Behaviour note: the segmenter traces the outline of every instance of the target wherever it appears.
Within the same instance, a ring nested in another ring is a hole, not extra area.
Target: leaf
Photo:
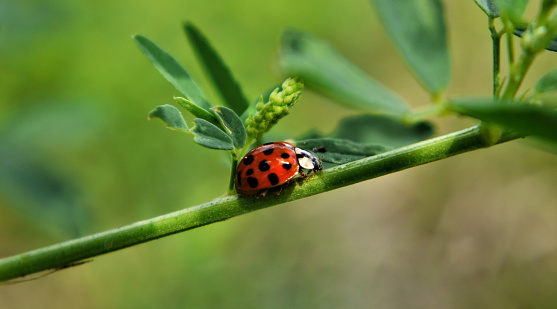
[[[380,145],[390,148],[397,148],[427,139],[433,135],[434,131],[433,125],[428,122],[421,122],[414,124],[406,124],[393,117],[385,115],[377,115],[362,114],[347,117],[341,120],[335,130],[329,134],[325,135],[315,132],[299,137],[302,139],[322,138],[324,137],[350,140],[358,143]]]
[[[330,97],[353,108],[357,108],[371,112],[391,113],[400,115],[407,111],[406,105],[398,96],[370,77],[346,59],[325,42],[304,33],[295,31],[286,31],[283,36],[280,52],[280,65],[284,73],[288,75],[296,75],[302,78],[305,84]]]
[[[494,18],[498,18],[500,14],[494,2],[494,0],[474,0],[477,5],[483,10],[485,14]]]
[[[197,118],[194,120],[196,124],[191,132],[195,135],[194,140],[199,144],[208,148],[217,149],[230,150],[234,148],[233,142],[230,136],[224,132],[216,126],[209,122],[203,119]]]
[[[144,36],[136,35],[133,38],[139,48],[143,53],[153,64],[162,75],[175,87],[191,101],[197,105],[205,109],[210,109],[211,105],[207,102],[198,86],[183,67],[169,54],[163,50],[153,42]]]
[[[228,132],[233,141],[234,146],[237,148],[241,148],[245,145],[246,141],[246,132],[244,124],[242,121],[233,110],[226,107],[219,106],[212,109],[218,114],[221,121],[221,125],[228,130]]]
[[[492,0],[493,4],[498,8],[499,14],[502,18],[511,21],[515,25],[522,25],[522,16],[528,4],[529,0]]]
[[[357,143],[349,140],[330,138],[318,138],[316,139],[308,139],[295,141],[296,146],[312,151],[318,154],[322,161],[334,164],[343,164],[388,151],[390,148],[381,145]]]
[[[554,69],[549,72],[539,79],[535,86],[536,93],[541,93],[546,92],[557,89],[557,69]]]
[[[184,23],[183,27],[189,40],[192,45],[197,56],[203,65],[207,73],[218,90],[224,101],[236,114],[240,115],[245,111],[248,106],[248,102],[243,93],[239,85],[229,69],[222,60],[204,35],[191,23]]]
[[[220,124],[212,113],[210,108],[209,111],[202,108],[196,105],[190,101],[182,97],[174,97],[174,100],[184,108],[189,111],[192,115],[198,118],[204,119],[216,125]]]
[[[557,144],[557,110],[544,107],[522,104],[512,104],[501,102],[495,102],[490,98],[484,99],[462,99],[451,101],[451,105],[456,112],[487,122],[494,123],[518,132],[524,135],[534,135]]]
[[[420,81],[431,93],[438,94],[445,90],[450,80],[451,75],[450,60],[447,44],[445,23],[443,13],[443,6],[441,0],[415,0],[411,1],[391,0],[373,0],[378,13],[389,35],[405,60]]]
[[[167,105],[161,105],[156,107],[156,108],[149,112],[148,117],[149,115],[149,120],[153,118],[158,118],[162,120],[166,124],[167,128],[180,131],[189,132],[187,125],[180,111],[175,107],[171,105],[165,104]]]
[[[545,49],[550,51],[557,52],[557,36],[555,36],[549,43],[545,48]],[[526,30],[526,27],[519,27],[514,30],[513,34],[519,37],[523,37],[522,36]]]

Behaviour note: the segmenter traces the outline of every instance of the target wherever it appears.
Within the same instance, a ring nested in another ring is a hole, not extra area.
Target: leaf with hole
[[[206,72],[213,82],[224,101],[236,114],[240,115],[245,111],[248,106],[248,102],[234,76],[204,35],[192,23],[184,23],[183,28],[198,58],[203,65]]]
[[[195,126],[191,131],[194,135],[194,140],[199,144],[208,148],[214,149],[225,150],[230,150],[234,148],[233,141],[231,137],[216,126],[209,122],[203,119],[197,118],[193,121],[195,121]]]
[[[197,105],[205,109],[211,108],[211,106],[204,97],[200,89],[185,69],[169,54],[163,50],[153,42],[144,36],[136,35],[133,38],[137,46],[143,53],[153,64],[160,73],[177,89],[191,101]]]
[[[283,36],[280,52],[280,65],[283,72],[288,75],[300,76],[308,86],[350,107],[376,113],[388,113],[400,115],[407,111],[407,106],[398,96],[362,71],[325,42],[302,32],[294,31],[287,31]]]
[[[450,58],[447,45],[446,30],[442,2],[438,0],[415,0],[411,1],[373,0],[377,11],[387,32],[399,51],[418,79],[429,92],[436,94],[444,91],[447,87],[451,77]]]

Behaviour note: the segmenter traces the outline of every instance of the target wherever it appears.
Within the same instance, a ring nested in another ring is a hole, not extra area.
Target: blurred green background
[[[557,192],[557,157],[524,141],[518,141],[467,154],[186,232],[97,258],[92,263],[62,271],[34,281],[0,287],[0,308],[295,308],[508,308],[557,306]],[[346,57],[406,99],[415,108],[430,100],[406,69],[382,29],[369,1],[186,1],[76,1],[0,0],[0,180],[0,257],[116,227],[204,202],[225,193],[228,177],[226,154],[197,146],[190,136],[166,130],[158,121],[147,122],[147,112],[157,105],[171,103],[177,91],[160,76],[131,40],[131,34],[144,34],[177,58],[199,83],[212,103],[219,99],[207,83],[182,31],[181,22],[188,20],[199,26],[228,64],[251,100],[283,79],[274,64],[280,35],[287,28],[302,29],[331,42]],[[453,65],[450,94],[489,95],[491,86],[491,49],[486,17],[471,1],[445,1]],[[313,127],[328,132],[342,116],[356,113],[306,89],[299,104],[271,133],[294,137]],[[557,66],[557,54],[546,53],[533,66],[525,86],[532,85],[538,76]],[[435,122],[441,135],[474,124],[469,120],[452,117]]]

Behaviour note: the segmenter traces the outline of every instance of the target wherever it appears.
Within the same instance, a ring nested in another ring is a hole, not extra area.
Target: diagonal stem
[[[279,196],[269,195],[263,198],[255,199],[251,197],[227,196],[215,199],[209,202],[111,230],[29,251],[13,256],[0,259],[0,282],[51,269],[60,269],[90,258],[136,245],[170,235],[224,220],[257,210],[325,192],[413,167],[489,146],[490,144],[480,126],[467,129],[424,141],[374,156],[325,170],[306,181],[299,180],[293,185],[287,185]],[[517,138],[517,136],[505,135],[498,143]]]

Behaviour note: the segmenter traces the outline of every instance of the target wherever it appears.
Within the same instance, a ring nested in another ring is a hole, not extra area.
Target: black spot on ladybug
[[[287,159],[291,156],[287,153],[282,153],[281,156],[283,159]]]
[[[272,173],[267,176],[271,184],[271,185],[275,185],[278,184],[279,180],[278,176],[274,173]]]
[[[254,170],[250,168],[250,170],[249,168],[246,172],[246,176],[248,176],[254,173]]]
[[[247,180],[247,182],[251,188],[256,188],[258,186],[258,182],[256,178],[252,177],[248,177]]]
[[[237,182],[238,186],[241,186],[241,172],[238,172],[237,175]]]
[[[275,148],[269,148],[265,150],[262,152],[266,155],[269,155],[273,153],[274,149]]]
[[[253,162],[254,158],[253,155],[246,155],[248,156],[244,157],[243,162],[245,165],[249,165]]]
[[[259,164],[259,166],[258,166],[260,171],[268,171],[270,168],[270,166],[266,160],[262,160]]]
[[[289,170],[292,166],[293,165],[289,163],[286,163],[282,164],[282,167],[287,170]]]
[[[299,159],[305,157],[305,155],[301,153],[297,153],[299,154],[296,154],[296,157]]]

